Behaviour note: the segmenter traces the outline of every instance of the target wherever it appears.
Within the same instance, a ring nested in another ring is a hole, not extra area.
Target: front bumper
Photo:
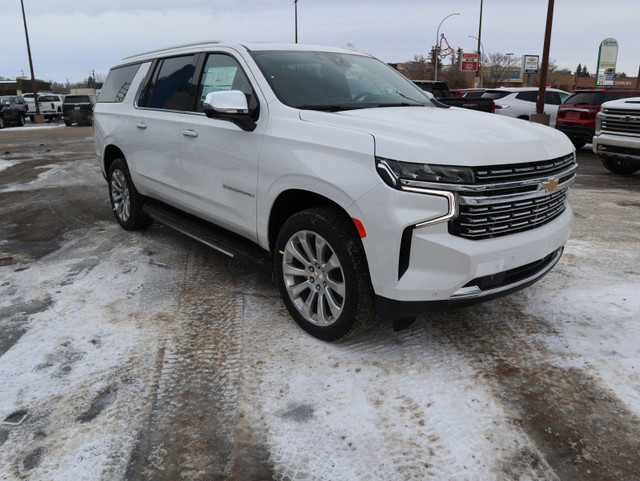
[[[473,294],[472,289],[463,290],[476,279],[499,275],[539,261],[562,248],[568,239],[573,219],[573,213],[569,205],[557,218],[537,228],[509,235],[478,240],[466,239],[449,233],[448,223],[444,222],[410,230],[410,249],[406,270],[400,272],[403,235],[405,229],[427,219],[444,215],[447,211],[446,199],[434,196],[401,192],[384,185],[374,189],[357,201],[368,236],[363,239],[374,291],[378,298],[390,301],[397,312],[399,303],[430,303],[419,307],[420,311],[451,305],[477,302],[501,295],[526,286],[529,281],[507,286],[497,292],[492,285],[490,293],[481,285],[481,292]],[[529,282],[534,283],[539,276]]]
[[[594,127],[574,125],[563,124],[556,122],[555,128],[559,130],[569,137],[570,139],[579,141],[583,141],[586,143],[590,143],[595,133]]]
[[[640,161],[640,137],[622,136],[607,134],[601,134],[593,137],[592,142],[594,154],[601,156],[631,160],[636,160]]]
[[[469,306],[507,295],[530,286],[546,275],[557,264],[562,254],[563,246],[552,253],[540,260],[531,264],[494,275],[487,276],[470,281],[469,286],[461,288],[449,300],[431,301],[399,301],[376,295],[376,309],[379,318],[383,320],[394,320],[429,312],[436,312]]]

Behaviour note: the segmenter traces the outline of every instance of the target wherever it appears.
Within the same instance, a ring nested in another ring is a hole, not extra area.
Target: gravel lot
[[[640,471],[640,174],[622,178],[609,173],[586,147],[579,152],[579,175],[570,197],[577,219],[562,261],[544,280],[526,290],[479,306],[421,318],[409,328],[395,333],[389,324],[349,342],[325,344],[301,332],[284,309],[269,270],[237,263],[157,223],[142,234],[120,230],[110,211],[107,189],[93,154],[91,127],[34,126],[0,130],[0,479],[65,480],[423,480],[639,480]]]

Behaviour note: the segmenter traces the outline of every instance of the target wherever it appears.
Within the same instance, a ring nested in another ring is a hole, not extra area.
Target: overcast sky
[[[28,23],[36,77],[56,81],[76,81],[88,77],[92,69],[105,74],[111,65],[123,57],[146,50],[201,40],[220,39],[231,42],[258,41],[290,42],[294,41],[294,9],[293,0],[60,0],[24,0]],[[462,15],[448,18],[440,28],[453,48],[474,51],[476,43],[469,35],[478,36],[479,0],[298,0],[299,38],[301,43],[341,46],[352,43],[360,50],[371,54],[387,62],[409,61],[416,54],[426,55],[435,40],[438,24],[448,14],[458,12]],[[586,64],[591,73],[595,72],[599,42],[608,37],[616,38],[620,45],[617,71],[636,77],[640,60],[640,0],[558,0],[556,4],[550,55],[560,67],[567,67],[574,71],[578,63]],[[542,53],[547,0],[484,0],[482,40],[486,52],[513,52],[515,56]],[[0,75],[12,78],[22,74],[30,75],[19,0],[2,0],[2,40],[0,44]]]

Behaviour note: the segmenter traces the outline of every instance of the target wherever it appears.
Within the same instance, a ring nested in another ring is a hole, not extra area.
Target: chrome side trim
[[[415,224],[415,228],[419,228],[443,222],[449,221],[457,215],[457,205],[455,195],[451,192],[439,190],[432,190],[413,187],[402,186],[402,191],[412,192],[422,194],[433,195],[447,198],[448,202],[448,212],[444,215]]]
[[[451,299],[459,300],[462,299],[475,299],[496,294],[536,280],[542,277],[552,269],[558,262],[564,250],[560,249],[544,268],[528,277],[512,283],[483,291],[476,286],[472,286],[467,288],[462,288],[456,291],[451,297]]]

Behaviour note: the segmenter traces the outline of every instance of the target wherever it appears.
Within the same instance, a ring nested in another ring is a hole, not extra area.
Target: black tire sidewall
[[[363,255],[363,249],[360,239],[348,229],[339,229],[340,223],[335,217],[340,215],[329,210],[321,209],[312,209],[295,214],[287,220],[280,231],[276,242],[274,259],[277,283],[284,303],[292,316],[299,326],[314,337],[327,341],[332,341],[340,339],[348,335],[356,323],[362,301],[362,291],[370,286],[362,286],[363,275],[357,271],[353,250],[358,250],[357,255]],[[289,239],[297,232],[306,230],[316,233],[325,239],[338,257],[342,268],[345,284],[345,294],[343,311],[335,322],[328,326],[318,326],[307,321],[298,310],[290,298],[285,286],[282,265],[284,248]],[[334,222],[329,221],[333,216]],[[368,282],[368,270],[366,276]]]
[[[600,157],[603,164],[610,172],[621,175],[630,175],[640,170],[640,162],[629,163],[624,165],[620,165],[619,160],[613,158],[605,157]]]

